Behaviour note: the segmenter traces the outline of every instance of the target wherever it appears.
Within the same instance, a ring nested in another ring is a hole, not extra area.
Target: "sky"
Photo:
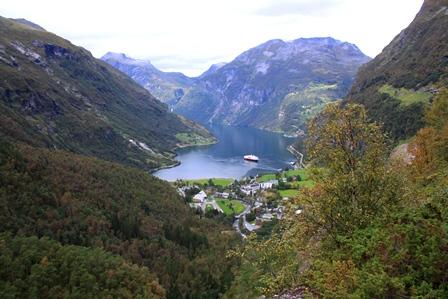
[[[89,50],[96,57],[100,57],[109,51],[123,53],[133,58],[148,59],[158,68],[165,71],[178,71],[190,76],[200,75],[214,63],[229,62],[241,53],[270,39],[292,40],[302,37],[324,37],[328,36],[355,44],[367,55],[374,57],[403,29],[412,21],[424,0],[219,0],[129,0],[125,1],[111,0],[79,0],[75,1],[35,0],[1,0],[0,16],[12,18],[25,18],[70,41]]]

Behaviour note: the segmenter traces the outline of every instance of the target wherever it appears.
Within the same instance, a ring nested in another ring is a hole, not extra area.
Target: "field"
[[[295,189],[288,189],[286,190],[279,190],[279,192],[280,196],[284,197],[288,197],[291,198],[297,196],[299,194],[299,190]]]
[[[216,142],[214,138],[211,137],[207,138],[195,133],[178,133],[174,136],[181,142],[189,146],[194,146],[207,145],[212,144]]]
[[[293,170],[289,170],[283,173],[287,177],[295,176],[299,175],[303,181],[307,180],[308,178],[307,170],[305,169],[295,169]]]
[[[379,90],[380,93],[384,93],[396,99],[400,100],[401,104],[405,106],[420,102],[428,103],[432,95],[428,92],[419,91],[415,91],[403,88],[395,88],[389,85],[385,84]]]
[[[302,182],[304,183],[309,180],[308,174],[306,169],[293,169],[295,170],[290,170],[283,172],[282,173],[282,177],[300,176]],[[258,182],[265,182],[274,179],[276,179],[276,174],[274,173],[271,173],[260,176],[260,178],[258,178]],[[305,184],[298,184],[301,185],[307,185]]]
[[[219,206],[224,212],[227,215],[235,215],[239,214],[243,212],[245,208],[244,204],[237,200],[229,200],[217,199],[216,201]]]
[[[276,175],[273,173],[268,173],[270,174],[265,174],[261,176],[260,177],[259,179],[258,177],[258,182],[266,182],[270,180],[276,179]]]
[[[213,184],[217,186],[225,187],[233,183],[234,179],[228,178],[212,178]],[[185,181],[189,184],[199,184],[201,185],[208,184],[209,180],[210,179],[196,179],[194,180],[187,180]]]

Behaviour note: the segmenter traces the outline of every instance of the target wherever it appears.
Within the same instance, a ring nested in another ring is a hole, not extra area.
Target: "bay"
[[[176,159],[182,163],[176,167],[159,170],[153,174],[163,180],[173,181],[177,179],[223,178],[231,178],[240,179],[241,177],[275,171],[290,166],[290,163],[294,161],[294,157],[288,152],[287,147],[295,141],[295,138],[289,138],[279,134],[248,127],[214,126],[207,128],[218,138],[219,142],[210,146],[189,148],[178,150]],[[242,157],[248,154],[253,154],[259,157],[260,161],[258,163],[246,161]]]

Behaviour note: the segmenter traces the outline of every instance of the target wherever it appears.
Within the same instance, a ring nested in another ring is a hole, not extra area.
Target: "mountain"
[[[369,60],[355,45],[329,38],[301,38],[293,41],[271,40],[243,53],[231,62],[213,65],[199,77],[188,80],[176,73],[164,73],[156,69],[148,62],[131,59],[122,54],[106,54],[102,59],[124,72],[157,96],[157,90],[162,91],[159,95],[163,101],[170,103],[176,112],[190,119],[203,123],[219,123],[233,125],[251,126],[274,131],[297,133],[305,127],[306,121],[318,111],[327,102],[343,98],[351,85],[359,66]]]
[[[16,22],[20,23],[29,27],[33,29],[38,30],[45,31],[45,29],[39,25],[32,22],[26,19],[22,18],[18,18],[14,19],[10,19]]]
[[[241,54],[235,60],[201,76],[196,87],[192,88],[179,102],[175,107],[175,111],[189,118],[203,122],[216,122],[234,125],[251,126],[274,131],[289,132],[296,132],[305,126],[306,120],[327,102],[342,98],[350,86],[359,66],[369,60],[355,45],[330,38],[301,38],[293,41],[271,40]]]
[[[440,89],[448,86],[448,0],[425,0],[420,11],[410,25],[396,36],[388,46],[374,59],[360,68],[358,75],[348,95],[348,101],[358,102],[365,105],[372,119],[383,122],[386,128],[395,139],[403,139],[414,135],[424,124],[422,117],[427,105],[431,102],[433,95],[438,93]]]
[[[0,135],[14,142],[20,142],[39,147],[56,148],[148,169],[175,163],[173,151],[178,147],[192,144],[212,142],[213,138],[205,129],[183,118],[169,112],[168,108],[135,82],[106,63],[96,59],[87,51],[51,33],[30,27],[30,25],[0,17]]]
[[[211,67],[199,76],[200,79],[206,77],[215,73],[221,68],[227,64],[225,62],[221,62],[221,63],[214,64],[210,66]]]
[[[186,91],[194,83],[192,79],[180,73],[172,72],[162,72],[152,65],[150,61],[133,59],[121,53],[107,52],[101,59],[129,76],[146,89],[157,98],[163,102],[172,105],[176,104]]]

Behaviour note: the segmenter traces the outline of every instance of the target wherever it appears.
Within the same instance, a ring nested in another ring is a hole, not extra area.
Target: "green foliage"
[[[231,229],[210,220],[197,218],[169,184],[144,172],[117,164],[71,154],[66,152],[25,147],[17,148],[5,142],[0,142],[0,232],[9,232],[13,235],[47,237],[66,245],[75,245],[102,249],[108,252],[121,255],[126,261],[147,266],[151,272],[156,274],[160,284],[169,298],[189,297],[196,298],[215,298],[229,286],[233,277],[231,273],[232,260],[226,260],[222,253],[231,247],[232,242],[237,241],[233,235],[221,234],[221,231]]]
[[[280,190],[278,191],[281,197],[285,197],[292,198],[298,195],[299,194],[299,190],[295,189],[287,189],[283,190]]]
[[[406,139],[415,135],[420,128],[424,127],[423,117],[430,93],[434,93],[438,89],[448,86],[448,60],[446,55],[448,48],[446,41],[448,37],[447,29],[448,21],[442,11],[446,4],[442,1],[425,1],[424,5],[411,24],[404,30],[405,34],[398,34],[386,48],[376,57],[361,68],[353,85],[347,97],[349,101],[364,104],[372,120],[384,123],[384,128],[396,140]]]
[[[255,211],[252,210],[252,211],[247,214],[246,213],[246,217],[245,215],[246,219],[248,222],[252,222],[256,220],[256,215]]]
[[[339,234],[347,234],[367,225],[375,218],[385,213],[399,201],[402,191],[398,181],[387,168],[387,160],[386,141],[379,126],[374,123],[368,123],[366,113],[363,107],[359,105],[352,105],[342,108],[336,104],[327,106],[320,116],[311,121],[309,128],[309,137],[307,142],[309,158],[325,169],[315,171],[315,181],[319,181],[319,186],[322,192],[320,197],[308,199],[310,213],[314,213],[312,217],[318,226],[323,227],[334,237]]]
[[[446,89],[441,91],[439,95],[436,96],[434,100],[430,109],[426,112],[425,118],[427,125],[436,129],[441,130],[445,127],[448,122],[448,89]]]
[[[276,179],[276,174],[272,173],[268,173],[270,174],[264,174],[260,176],[257,180],[259,182],[265,182]]]
[[[402,105],[407,106],[416,103],[420,103],[422,102],[426,104],[428,103],[432,96],[432,94],[428,92],[420,91],[415,91],[409,90],[405,88],[395,88],[390,85],[386,84],[379,88],[378,93],[384,93],[400,101]]]
[[[256,298],[263,294],[268,295],[272,295],[279,292],[295,283],[297,271],[302,262],[295,249],[294,240],[290,235],[276,232],[270,233],[271,227],[266,227],[261,231],[259,239],[255,234],[250,235],[244,247],[239,250],[232,251],[230,255],[236,255],[241,257],[242,261],[234,282],[230,290],[225,294],[229,298]],[[269,238],[264,239],[262,238],[271,234]],[[275,222],[271,224],[275,225]]]
[[[351,238],[344,238],[342,248],[338,251],[327,254],[312,266],[304,279],[311,288],[319,291],[323,297],[340,298],[396,298],[400,297],[427,298],[446,298],[448,294],[447,278],[448,254],[446,250],[448,244],[447,192],[437,195],[427,204],[416,210],[406,209],[397,212],[389,218],[387,223],[379,222],[373,223],[367,228],[358,230]]]
[[[308,172],[316,184],[314,188],[302,190],[298,196],[290,202],[287,214],[267,240],[250,239],[242,254],[242,263],[229,293],[242,292],[256,296],[277,294],[286,289],[299,287],[304,298],[444,298],[448,296],[447,278],[448,242],[448,173],[447,169],[448,121],[448,98],[443,91],[435,100],[434,105],[427,113],[428,127],[421,130],[410,146],[414,160],[404,166],[388,159],[387,143],[378,126],[367,121],[364,109],[356,105],[349,105],[343,108],[334,104],[326,108],[322,114],[311,122],[308,141],[309,155],[320,168],[311,167]],[[264,265],[266,261],[287,279],[273,278],[269,268]],[[279,250],[279,258],[270,256],[265,251],[269,240],[270,250]],[[289,254],[283,255],[279,248],[291,248]]]
[[[159,285],[155,276],[149,272],[147,268],[131,264],[119,256],[97,249],[68,245],[64,246],[47,238],[27,237],[17,237],[13,238],[8,234],[0,234],[0,259],[2,267],[0,267],[0,298],[7,298],[154,298],[165,298],[165,290]]]
[[[229,178],[210,178],[208,179],[200,179],[186,180],[186,182],[190,185],[196,184],[201,185],[210,185],[210,180],[212,183],[212,185],[217,186],[226,187],[233,183],[234,181],[233,179]]]
[[[287,94],[283,100],[279,109],[284,116],[282,118],[279,122],[277,130],[282,131],[290,131],[294,132],[294,128],[298,128],[305,129],[308,121],[319,113],[328,103],[339,100],[341,96],[341,89],[345,88],[337,85],[339,84],[325,84],[311,83],[302,90],[298,90]]]
[[[237,215],[243,212],[245,208],[244,204],[242,204],[242,202],[238,200],[233,200],[217,199],[216,201],[219,206],[224,212],[227,215]]]
[[[202,136],[198,134],[193,132],[194,133],[178,133],[174,136],[183,144],[185,144],[193,146],[206,145],[212,144],[216,142],[216,140],[210,136]]]

